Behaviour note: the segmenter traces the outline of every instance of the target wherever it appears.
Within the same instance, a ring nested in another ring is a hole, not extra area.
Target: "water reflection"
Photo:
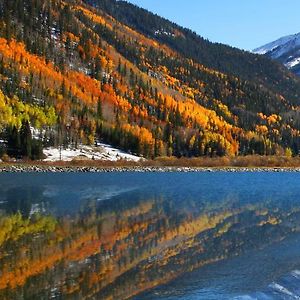
[[[208,174],[128,175],[88,175],[84,176],[75,174],[56,176],[50,174],[41,176],[14,174],[0,177],[1,182],[0,223],[0,299],[83,299],[87,298],[102,299],[124,299],[175,278],[181,274],[248,251],[261,248],[300,232],[300,202],[295,198],[298,193],[295,179],[286,174],[269,179],[263,176],[278,176],[276,175],[245,175],[237,174],[229,179],[225,174],[213,175]]]

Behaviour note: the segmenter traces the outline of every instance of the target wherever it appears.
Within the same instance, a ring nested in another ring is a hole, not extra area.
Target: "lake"
[[[300,299],[300,173],[255,173],[247,172],[227,173],[223,172],[207,173],[133,173],[64,173],[54,174],[14,173],[0,174],[0,299],[124,299],[131,298],[136,300],[179,299],[203,300],[224,299]]]

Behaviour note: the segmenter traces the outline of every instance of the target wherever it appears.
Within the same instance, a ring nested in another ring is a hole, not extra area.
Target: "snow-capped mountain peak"
[[[277,60],[282,63],[288,68],[300,76],[300,33],[296,33],[298,34],[289,35],[281,38],[273,42],[267,44],[254,50],[253,49],[253,53],[264,55],[266,55],[273,59]]]
[[[286,37],[282,37],[277,40],[260,47],[252,51],[254,52],[254,53],[263,55],[264,54],[268,54],[266,53],[271,52],[288,44],[293,44],[299,40],[300,42],[300,33],[297,33],[299,34],[284,36]]]

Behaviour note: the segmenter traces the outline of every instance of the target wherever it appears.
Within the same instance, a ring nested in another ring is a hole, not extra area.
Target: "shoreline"
[[[290,173],[300,173],[300,167],[191,167],[169,166],[96,166],[70,166],[30,165],[7,165],[1,166],[0,164],[0,173],[208,173],[215,172],[236,173],[253,172],[262,173],[260,172],[275,173],[281,172]]]

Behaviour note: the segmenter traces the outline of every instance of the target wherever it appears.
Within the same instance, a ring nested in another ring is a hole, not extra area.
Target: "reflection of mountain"
[[[29,216],[30,214],[43,211],[47,205],[47,199],[43,193],[44,189],[40,186],[35,187],[25,187],[11,188],[7,190],[3,196],[3,205],[0,207],[5,210],[7,214],[14,214],[21,211],[24,216]]]
[[[73,216],[54,217],[35,214],[29,218],[27,213],[23,216],[10,210],[3,212],[0,219],[0,299],[58,298],[63,295],[67,299],[84,299],[94,296],[98,299],[122,299],[176,277],[183,272],[187,272],[209,263],[239,254],[249,249],[257,248],[282,239],[300,228],[299,208],[291,208],[287,205],[279,210],[274,203],[245,203],[240,206],[224,197],[224,201],[199,203],[195,197],[179,203],[167,200],[163,196],[147,199],[141,194],[135,192],[136,196],[130,199],[130,194],[103,201],[92,199],[81,203],[81,208]]]
[[[300,296],[300,292],[299,277],[298,281],[291,282],[288,275],[297,275],[291,270],[299,270],[300,262],[300,234],[295,234],[277,243],[273,243],[266,247],[251,250],[238,256],[234,257],[204,266],[191,272],[186,273],[174,280],[166,284],[162,285],[138,295],[135,300],[194,300],[249,300],[253,299],[260,300],[277,300],[298,299],[296,298],[286,298],[286,295],[280,294],[274,295],[269,289],[270,283],[277,283],[289,290],[295,292],[296,287],[298,291],[296,295]],[[293,283],[298,284],[293,287]]]
[[[300,270],[294,270],[277,281],[279,282],[273,282],[268,285],[263,291],[257,292],[250,295],[243,295],[236,298],[236,300],[248,298],[246,299],[283,299],[281,300],[290,299],[300,299]]]

